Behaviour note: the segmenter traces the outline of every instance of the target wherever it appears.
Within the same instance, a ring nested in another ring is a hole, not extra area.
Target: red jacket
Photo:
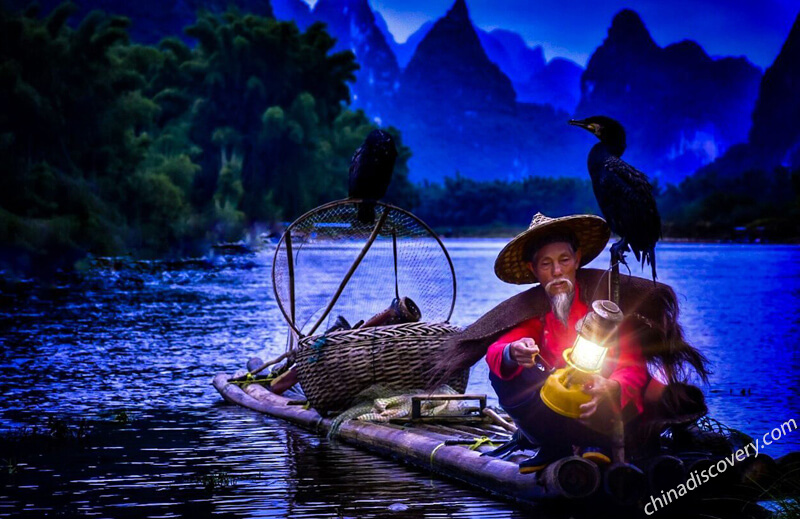
[[[501,379],[508,380],[517,376],[524,368],[517,366],[511,370],[503,369],[503,351],[506,345],[519,339],[527,337],[532,338],[536,343],[544,360],[552,366],[559,368],[566,366],[562,356],[563,351],[574,344],[577,334],[575,325],[589,310],[587,305],[581,300],[577,285],[566,327],[557,319],[551,310],[542,317],[535,317],[523,322],[503,335],[488,348],[486,359],[491,371]],[[649,376],[640,346],[626,330],[624,323],[620,332],[619,345],[611,348],[606,358],[602,374],[619,383],[621,390],[621,410],[630,403],[641,414],[643,390],[649,380]]]

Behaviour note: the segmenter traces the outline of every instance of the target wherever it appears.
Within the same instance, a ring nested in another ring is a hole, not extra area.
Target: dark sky
[[[639,13],[657,43],[662,46],[686,39],[698,41],[711,56],[745,56],[763,68],[769,66],[777,55],[800,9],[800,0],[642,0],[628,1],[551,0],[544,2],[525,0],[467,0],[473,22],[484,29],[503,28],[518,32],[531,45],[543,45],[547,59],[562,55],[584,65],[595,48],[602,43],[614,14],[626,6]],[[452,5],[455,0],[370,0],[370,4],[383,15],[396,40],[403,41],[425,21],[441,17]]]

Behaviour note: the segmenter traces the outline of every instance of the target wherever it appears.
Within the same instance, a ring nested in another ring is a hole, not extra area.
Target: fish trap
[[[293,353],[300,383],[311,405],[322,413],[347,409],[358,393],[375,384],[399,391],[425,388],[429,382],[428,372],[432,365],[436,351],[458,328],[449,324],[456,298],[456,277],[451,259],[443,243],[431,229],[414,215],[398,207],[377,202],[374,221],[363,223],[357,217],[360,201],[349,199],[323,205],[301,216],[286,229],[276,249],[272,274],[276,300],[296,340]],[[468,371],[447,382],[462,394],[466,388]]]

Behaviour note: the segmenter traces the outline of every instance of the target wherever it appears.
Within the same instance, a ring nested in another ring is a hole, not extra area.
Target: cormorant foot
[[[612,263],[617,263],[628,266],[625,258],[625,254],[628,250],[628,244],[623,240],[621,240],[611,245],[610,250]]]

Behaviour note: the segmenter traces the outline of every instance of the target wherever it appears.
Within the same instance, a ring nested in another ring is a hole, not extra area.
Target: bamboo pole
[[[233,381],[242,380],[246,380],[247,375],[255,375],[261,372],[267,367],[278,363],[282,361],[288,357],[292,353],[291,349],[276,358],[265,362],[261,364],[257,367],[251,371],[240,377],[237,377],[231,380]],[[249,362],[248,365],[249,368]]]
[[[651,492],[666,491],[672,488],[676,488],[680,483],[685,483],[687,478],[686,471],[683,461],[678,457],[670,455],[660,455],[642,460],[638,463],[647,476],[648,486]]]
[[[520,474],[516,463],[485,456],[462,445],[447,445],[438,437],[430,437],[424,432],[354,420],[343,423],[339,429],[338,437],[344,441],[383,454],[388,454],[403,461],[460,481],[502,497],[531,504],[547,499],[571,497],[565,490],[572,493],[573,489],[565,489],[557,483],[569,475],[556,472],[549,476],[543,473],[535,474]],[[289,399],[272,393],[257,384],[251,384],[244,390],[234,384],[229,384],[229,375],[219,374],[214,379],[213,384],[225,400],[264,413],[280,418],[320,433],[329,431],[333,420],[321,416],[314,410],[288,405]]]
[[[609,294],[612,302],[613,302],[619,306],[620,298],[619,262],[611,263],[611,271],[609,279]]]
[[[493,410],[485,407],[482,411],[483,414],[491,419],[493,423],[497,424],[505,430],[509,432],[513,433],[517,431],[517,427],[512,423],[510,423],[504,419]]]
[[[291,231],[287,229],[285,241],[287,260],[287,264],[289,277],[290,307],[291,326],[294,327],[296,324],[296,313],[295,309],[296,305],[295,297],[295,279],[294,266],[293,249],[291,235]]]
[[[612,422],[612,461],[621,464],[625,464],[624,439],[624,426],[621,415],[621,410],[616,404],[613,408],[614,415]],[[609,293],[612,302],[619,306],[620,298],[619,262],[615,262],[612,254],[611,272],[609,279]]]
[[[646,477],[643,471],[636,466],[626,463],[614,463],[605,471],[604,482],[604,489],[606,493],[612,497],[620,504],[627,507],[635,505],[645,494],[647,490],[647,484]]]

